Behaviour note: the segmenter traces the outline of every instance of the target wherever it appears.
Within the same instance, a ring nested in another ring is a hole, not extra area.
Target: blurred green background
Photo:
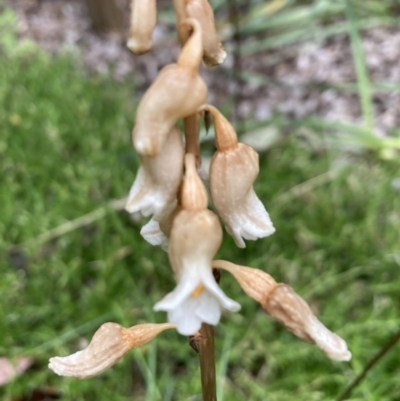
[[[164,322],[165,314],[152,312],[152,305],[175,287],[165,252],[147,245],[138,232],[146,220],[134,221],[110,201],[126,196],[140,161],[131,148],[130,136],[139,95],[134,78],[117,81],[110,76],[88,73],[78,55],[65,51],[53,56],[32,41],[17,39],[15,12],[3,5],[0,17],[0,202],[2,209],[0,224],[0,356],[14,361],[21,357],[33,357],[33,366],[0,389],[1,400],[12,401],[56,399],[67,400],[201,400],[198,359],[185,338],[169,330],[144,347],[128,353],[117,365],[97,377],[83,381],[59,377],[47,368],[48,358],[57,355],[64,356],[79,350],[103,322],[112,321],[128,326],[145,322]],[[316,116],[290,119],[277,112],[265,122],[249,119],[238,121],[237,129],[267,143],[260,156],[261,171],[255,186],[278,231],[271,237],[247,244],[246,250],[238,250],[227,234],[217,257],[265,270],[278,281],[288,283],[307,300],[323,323],[346,340],[354,358],[348,363],[331,362],[317,347],[303,343],[266,315],[257,304],[246,297],[233,279],[224,273],[220,284],[226,294],[242,304],[241,312],[224,317],[216,329],[216,346],[219,401],[335,400],[400,328],[400,234],[400,138],[396,129],[383,135],[376,135],[374,97],[381,91],[400,93],[397,83],[374,82],[369,75],[361,43],[364,28],[389,26],[397,33],[400,4],[396,1],[297,1],[247,2],[237,0],[236,8],[244,7],[237,22],[240,39],[260,38],[241,50],[240,58],[275,48],[277,55],[286,45],[324,40],[340,33],[348,39],[356,79],[338,89],[352,92],[360,107],[359,123],[336,122]],[[374,366],[366,378],[351,394],[350,400],[396,401],[400,396],[400,356],[398,344]],[[83,226],[52,239],[53,228],[77,219]],[[232,71],[243,81],[254,79],[243,63],[239,71]],[[212,2],[226,24],[230,13],[224,14],[225,1]],[[272,91],[277,82],[258,76],[260,86]],[[174,25],[168,7],[159,18]],[[214,145],[206,140],[203,151],[210,156]],[[219,105],[229,114],[232,99]]]

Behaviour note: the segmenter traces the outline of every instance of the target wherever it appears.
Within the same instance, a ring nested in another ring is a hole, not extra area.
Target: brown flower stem
[[[196,166],[198,169],[201,165],[200,149],[199,138],[199,120],[198,116],[195,114],[184,118],[184,129],[186,145],[186,153],[191,153],[195,155],[196,159]],[[183,47],[189,37],[189,33],[186,27],[181,24],[188,17],[187,14],[185,4],[185,0],[174,0],[174,3],[176,18],[177,29],[180,43],[182,47]]]
[[[201,163],[200,147],[199,138],[199,119],[198,115],[194,114],[184,119],[184,123],[185,143],[186,143],[185,148],[185,152],[194,154],[196,161],[196,167],[200,169]]]
[[[203,324],[199,333],[191,337],[190,342],[191,346],[199,353],[203,401],[217,401],[216,394],[216,377],[215,364],[214,341],[214,331],[213,327],[207,324]],[[184,119],[184,128],[186,143],[186,153],[191,153],[195,155],[196,159],[196,168],[200,167],[201,160],[200,153],[198,121],[199,119],[198,115],[194,114]],[[174,0],[175,11],[177,20],[177,29],[181,46],[184,45],[188,38],[188,30],[181,24],[187,17],[185,6],[185,0]]]
[[[174,0],[174,5],[176,17],[176,22],[179,40],[182,47],[183,46],[188,38],[188,33],[187,29],[183,26],[181,24],[187,17],[187,15],[185,5],[185,0]]]
[[[214,331],[213,326],[203,323],[198,336],[193,337],[196,343],[199,355],[201,375],[203,401],[216,401],[216,377],[215,364],[214,341]]]

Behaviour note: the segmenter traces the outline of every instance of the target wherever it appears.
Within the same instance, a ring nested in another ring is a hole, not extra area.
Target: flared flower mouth
[[[212,273],[211,266],[203,265],[201,266],[194,266],[187,268],[179,280],[177,287],[154,306],[154,311],[164,311],[168,312],[168,322],[176,324],[178,332],[183,335],[194,335],[200,328],[202,323],[207,323],[215,326],[219,321],[221,316],[221,310],[227,310],[231,312],[236,312],[240,310],[240,305],[236,302],[227,297],[217,284]]]

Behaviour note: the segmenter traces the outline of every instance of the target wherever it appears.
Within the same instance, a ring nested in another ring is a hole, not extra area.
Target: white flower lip
[[[237,209],[230,214],[227,213],[224,221],[228,232],[233,238],[237,246],[241,248],[245,248],[245,243],[243,239],[250,240],[256,240],[271,235],[276,231],[271,220],[269,215],[264,206],[255,193],[252,188],[249,192],[242,205],[238,206]]]
[[[183,335],[193,335],[199,330],[203,322],[208,324],[215,325],[219,322],[221,315],[221,308],[232,312],[236,312],[240,310],[240,305],[226,296],[216,283],[212,273],[211,267],[206,264],[198,264],[186,268],[182,275],[176,288],[154,306],[154,311],[164,311],[168,312],[168,318],[169,322],[176,324],[178,332]],[[199,287],[201,292],[199,295],[195,293]]]

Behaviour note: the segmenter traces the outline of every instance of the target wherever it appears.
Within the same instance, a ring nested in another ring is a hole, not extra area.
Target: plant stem
[[[214,331],[213,326],[203,323],[199,333],[191,337],[191,344],[195,350],[199,353],[203,401],[217,401],[216,392],[216,377],[215,364],[214,341]],[[196,157],[196,162],[198,168],[201,162],[199,142],[198,131],[198,116],[195,114],[184,119],[186,143],[186,152],[193,153]],[[178,35],[182,47],[188,38],[187,32],[181,24],[187,17],[184,0],[174,0],[175,13],[176,11]]]
[[[216,392],[216,377],[215,364],[214,341],[214,331],[213,326],[203,323],[200,331],[200,335],[195,338],[197,345],[200,363],[201,377],[203,401],[217,401]]]
[[[400,340],[400,331],[393,335],[382,349],[369,361],[362,371],[349,386],[341,396],[336,401],[342,401],[348,399],[353,391],[366,376],[369,370]]]

